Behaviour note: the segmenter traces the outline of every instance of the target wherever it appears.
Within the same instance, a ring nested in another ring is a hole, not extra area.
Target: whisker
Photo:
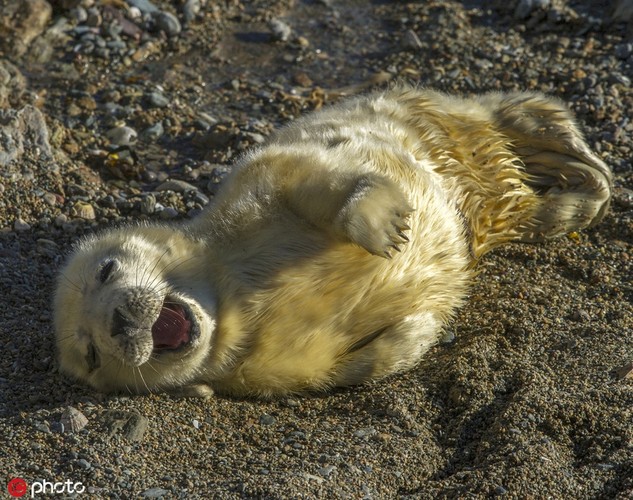
[[[152,394],[152,392],[148,386],[143,375],[140,367],[136,367],[136,371],[137,370],[142,382],[146,389],[149,394]]]
[[[157,266],[166,254],[170,251],[171,247],[167,247],[165,250],[156,261],[152,267],[149,271],[148,275],[148,279],[151,277],[155,270]],[[145,274],[148,270],[147,266],[143,273],[141,280],[141,285],[145,287]]]
[[[153,287],[157,279],[159,279],[167,272],[172,272],[184,264],[194,259],[199,258],[203,256],[203,254],[197,254],[185,259],[180,259],[169,263],[159,270],[161,271],[152,279],[152,281],[148,284],[147,288],[154,291]]]
[[[70,285],[70,288],[78,292],[81,292],[81,287],[70,279],[65,273],[61,273],[61,277]]]

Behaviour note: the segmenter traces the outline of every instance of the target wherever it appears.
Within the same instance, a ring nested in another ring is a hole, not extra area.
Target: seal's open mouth
[[[152,328],[153,345],[155,350],[175,350],[189,343],[191,339],[192,322],[189,316],[189,311],[182,305],[165,300],[159,316]]]

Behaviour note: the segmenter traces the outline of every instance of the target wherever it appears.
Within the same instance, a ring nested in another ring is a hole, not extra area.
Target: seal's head
[[[160,227],[128,227],[117,229],[96,237],[89,237],[80,243],[59,276],[54,304],[55,329],[61,370],[105,392],[124,390],[132,392],[145,392],[179,387],[192,381],[208,354],[215,326],[214,315],[215,306],[206,280],[200,274],[202,253],[198,244],[173,230]]]

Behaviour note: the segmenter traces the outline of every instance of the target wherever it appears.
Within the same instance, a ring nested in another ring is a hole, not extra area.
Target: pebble
[[[120,126],[113,128],[106,132],[106,136],[112,144],[120,146],[130,145],[134,143],[137,138],[137,132],[133,128],[126,126]]]
[[[274,17],[269,23],[269,27],[272,33],[273,38],[275,41],[279,41],[286,42],[290,37],[292,30],[288,24]]]
[[[613,194],[613,198],[616,204],[628,209],[633,208],[633,190],[627,188],[621,187],[615,187]]]
[[[616,57],[623,60],[627,59],[633,55],[633,42],[626,42],[628,43],[623,43],[615,45],[615,50],[614,52]]]
[[[196,187],[190,184],[185,181],[174,179],[170,179],[157,186],[155,191],[172,191],[182,193],[189,191],[197,191]]]
[[[445,330],[441,338],[440,343],[445,344],[449,344],[455,341],[456,336],[454,330],[450,329],[452,330]]]
[[[77,465],[81,468],[85,470],[87,470],[91,469],[92,466],[91,463],[84,459],[81,459],[77,460]]]
[[[121,434],[129,441],[136,442],[141,442],[149,424],[149,420],[139,413],[135,411],[113,410],[108,410],[100,417],[110,436]]]
[[[183,16],[186,23],[192,22],[201,10],[201,4],[200,0],[187,0],[183,8]]]
[[[127,0],[127,4],[138,9],[141,12],[145,14],[150,14],[159,12],[158,7],[148,0]]]
[[[96,216],[93,206],[89,203],[81,201],[79,201],[73,206],[73,210],[77,217],[87,220],[95,220]]]
[[[316,470],[322,476],[326,478],[330,477],[331,474],[336,470],[336,466],[334,465],[327,465],[324,467],[322,467]]]
[[[154,21],[156,29],[165,33],[168,37],[172,37],[178,35],[182,30],[181,24],[177,18],[172,14],[168,12],[160,11],[154,15]]]
[[[269,426],[270,425],[274,425],[276,421],[275,417],[272,416],[267,414],[262,414],[259,419],[260,424],[263,425]]]
[[[158,92],[151,92],[148,96],[149,103],[152,107],[163,108],[169,105],[170,101],[162,93]]]
[[[157,498],[162,497],[168,494],[170,492],[169,491],[159,487],[155,487],[146,490],[141,493],[140,496],[146,498]]]
[[[17,218],[14,223],[14,230],[18,232],[22,232],[27,231],[31,229],[31,225],[26,222],[22,219],[21,218]]]
[[[410,29],[405,32],[403,40],[404,47],[408,49],[415,50],[422,49],[423,45],[419,37],[413,30]]]
[[[363,428],[356,430],[353,434],[355,437],[362,438],[368,437],[373,435],[377,432],[373,427],[369,427],[367,428]]]
[[[151,193],[142,197],[140,201],[140,209],[141,213],[146,215],[150,215],[154,213],[156,209],[156,197]]]
[[[548,8],[551,4],[551,0],[519,0],[515,9],[514,16],[516,19],[523,20],[527,18],[534,12],[537,10],[544,10]]]
[[[88,423],[88,420],[84,414],[77,409],[69,405],[63,412],[60,418],[60,428],[62,433],[76,433],[85,428]]]
[[[178,216],[178,212],[175,208],[171,207],[165,207],[160,213],[160,217],[163,219],[168,220],[176,218]]]

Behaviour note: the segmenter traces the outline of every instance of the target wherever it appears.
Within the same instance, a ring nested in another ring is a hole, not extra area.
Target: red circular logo
[[[21,478],[15,478],[10,480],[7,486],[8,491],[11,496],[16,497],[20,497],[24,495],[27,491],[28,487],[26,481]]]

